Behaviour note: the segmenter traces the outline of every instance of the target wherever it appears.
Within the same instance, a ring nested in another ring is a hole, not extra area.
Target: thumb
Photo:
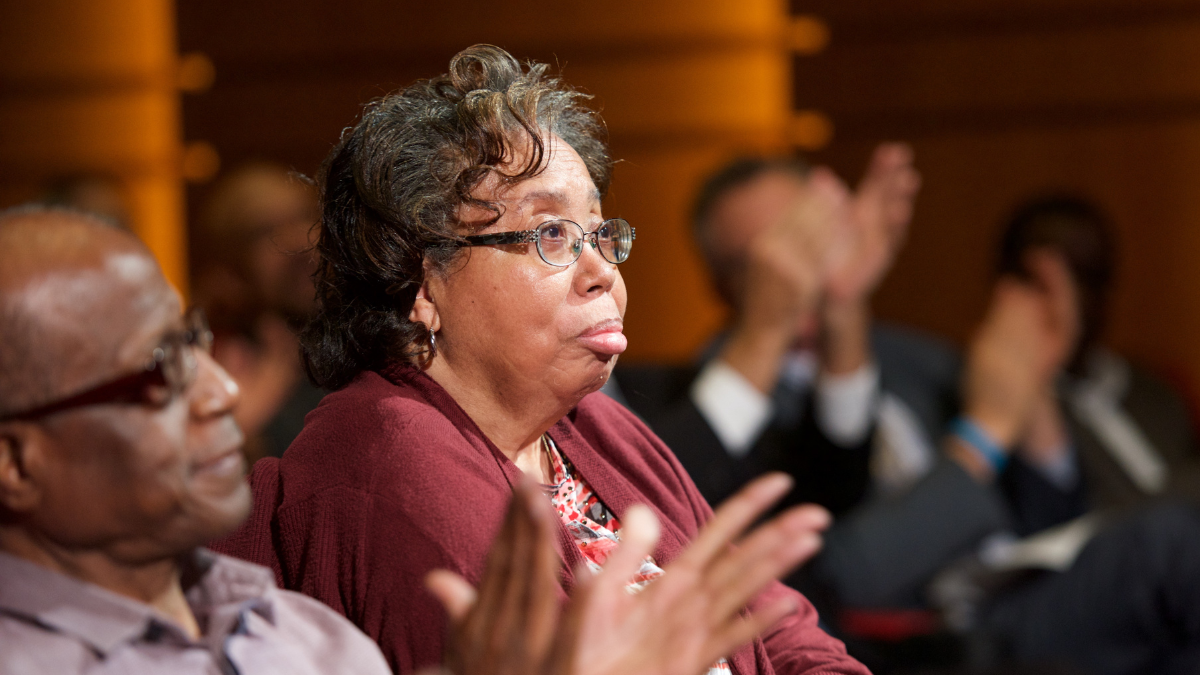
[[[426,588],[440,601],[445,608],[453,624],[458,625],[463,621],[477,600],[477,592],[467,581],[460,576],[447,570],[435,569],[428,574],[425,579]]]

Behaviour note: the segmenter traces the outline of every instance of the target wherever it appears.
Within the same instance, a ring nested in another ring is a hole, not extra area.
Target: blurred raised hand
[[[838,223],[847,219],[850,206],[850,195],[845,185],[829,169],[817,168],[812,171],[803,191],[781,219],[756,237],[751,244],[747,255],[740,314],[721,357],[761,391],[770,392],[774,386],[783,356],[796,340],[804,321],[816,313],[828,274],[829,253]]]
[[[786,600],[747,616],[740,611],[771,582],[812,556],[821,548],[820,532],[829,524],[829,513],[816,506],[795,507],[744,536],[745,530],[792,487],[790,478],[776,473],[754,481],[723,505],[687,550],[639,594],[630,594],[625,588],[659,538],[659,525],[649,508],[633,507],[623,517],[622,541],[598,576],[579,569],[574,595],[563,613],[557,597],[557,556],[553,547],[553,515],[538,487],[528,483],[519,486],[478,593],[463,579],[447,571],[431,572],[427,585],[446,607],[455,633],[447,666],[458,675],[507,675],[544,673],[558,675],[696,675],[797,609]]]
[[[904,241],[921,181],[920,175],[913,166],[913,153],[911,147],[903,143],[886,143],[877,147],[864,176],[849,202],[849,207],[835,230],[827,264],[826,293],[829,304],[864,303],[888,271]]]
[[[1011,448],[1026,430],[1039,401],[1043,401],[1056,376],[1068,359],[1077,341],[1080,329],[1073,282],[1061,256],[1047,251],[1034,251],[1026,259],[1029,279],[1003,278],[996,283],[989,309],[968,350],[964,387],[964,411],[1004,448]]]

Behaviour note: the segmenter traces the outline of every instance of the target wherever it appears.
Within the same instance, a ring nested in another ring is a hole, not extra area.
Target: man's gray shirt
[[[332,673],[355,675],[387,675],[390,671],[376,645],[347,620],[313,598],[276,588],[272,573],[265,568],[200,549],[185,574],[195,578],[186,588],[186,597],[204,634],[193,642],[177,624],[143,603],[0,552],[0,675],[143,674],[300,675]]]

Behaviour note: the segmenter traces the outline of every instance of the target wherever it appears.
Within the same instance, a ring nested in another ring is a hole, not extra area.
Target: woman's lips
[[[593,326],[579,336],[579,340],[589,349],[597,354],[616,355],[625,351],[628,345],[628,339],[622,334],[623,324],[618,320],[606,320]]]

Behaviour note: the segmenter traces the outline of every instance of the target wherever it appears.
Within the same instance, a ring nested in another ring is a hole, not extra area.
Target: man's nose
[[[218,364],[207,352],[196,350],[197,368],[197,377],[191,388],[190,396],[192,412],[195,417],[202,418],[231,414],[240,399],[240,388],[236,382],[223,367]]]

